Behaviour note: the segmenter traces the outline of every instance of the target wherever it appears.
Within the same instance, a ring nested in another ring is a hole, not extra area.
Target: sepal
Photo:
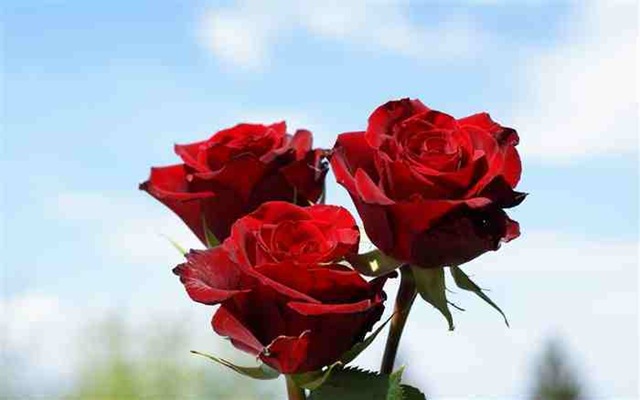
[[[486,295],[482,289],[469,278],[460,268],[456,266],[450,267],[450,271],[456,285],[460,288],[464,290],[470,291],[474,293],[486,302],[500,313],[504,319],[506,325],[509,327],[509,323],[507,318],[503,311]]]
[[[422,268],[415,266],[411,266],[414,277],[417,290],[421,297],[440,311],[447,321],[449,330],[454,330],[453,318],[448,306],[449,304],[446,295],[446,289],[444,272],[444,268]]]
[[[219,245],[221,243],[220,242],[214,234],[208,227],[205,216],[203,215],[202,214],[202,218],[203,230],[205,235],[206,243],[207,248],[213,248]]]
[[[204,357],[215,362],[233,370],[234,371],[240,374],[254,379],[263,380],[269,380],[278,378],[281,374],[276,370],[263,363],[256,367],[248,367],[238,366],[224,359],[207,354],[192,350],[191,353]]]

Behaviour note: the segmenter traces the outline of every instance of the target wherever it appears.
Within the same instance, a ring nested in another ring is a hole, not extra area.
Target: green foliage
[[[567,359],[566,355],[558,341],[552,340],[547,345],[538,365],[535,381],[532,391],[532,399],[539,400],[577,400],[583,398],[583,391],[576,376]]]
[[[455,282],[458,287],[464,290],[470,291],[474,293],[490,305],[500,313],[503,317],[506,325],[509,326],[508,320],[504,313],[484,292],[480,287],[476,284],[458,267],[452,266],[450,270]]]
[[[386,255],[379,250],[374,250],[369,252],[353,256],[348,257],[347,260],[353,267],[355,269],[363,275],[376,277],[384,275],[398,268],[401,264],[401,262]]]
[[[407,385],[401,385],[401,386],[403,390],[403,400],[426,400],[426,398],[424,394],[418,389],[414,387]]]
[[[416,288],[421,297],[440,311],[447,321],[450,330],[454,329],[453,319],[450,311],[448,307],[448,303],[446,295],[446,290],[444,272],[444,268],[422,268],[415,266],[411,267],[415,280]]]
[[[301,388],[312,390],[315,390],[325,383],[332,373],[334,369],[339,368],[344,364],[339,361],[322,370],[310,372],[291,375],[291,377],[297,385]]]
[[[261,380],[269,380],[278,378],[281,374],[276,370],[263,363],[256,367],[245,367],[236,365],[233,363],[224,359],[207,354],[191,350],[191,353],[204,357],[224,366],[225,366],[242,375],[251,378]]]
[[[311,391],[309,400],[334,400],[338,399],[343,400],[426,400],[419,390],[401,384],[401,380],[403,369],[397,371],[390,375],[384,375],[355,368],[341,368],[334,371],[326,382],[316,390]]]
[[[70,400],[134,400],[151,399],[166,400],[180,399],[255,400],[280,399],[283,387],[281,382],[268,383],[249,380],[239,375],[218,373],[217,369],[192,358],[186,350],[185,338],[189,336],[182,328],[183,324],[164,321],[160,324],[144,327],[139,334],[132,332],[120,319],[112,319],[91,328],[85,335],[86,343],[79,343],[83,350],[84,358],[81,364],[81,373],[76,383],[63,398]]]

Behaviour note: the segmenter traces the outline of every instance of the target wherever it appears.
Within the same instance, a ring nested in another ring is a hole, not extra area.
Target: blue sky
[[[520,132],[524,171],[520,189],[532,195],[511,215],[522,224],[523,237],[467,266],[511,316],[514,328],[505,330],[496,316],[460,294],[470,311],[458,316],[459,330],[449,335],[436,314],[425,305],[416,314],[407,341],[438,361],[408,360],[411,379],[427,380],[432,393],[442,397],[462,397],[472,394],[512,398],[526,390],[526,369],[547,334],[561,334],[599,396],[628,398],[637,394],[637,355],[638,233],[638,130],[635,46],[637,6],[632,3],[464,1],[452,3],[389,1],[347,3],[231,2],[150,2],[8,1],[4,6],[2,201],[3,289],[2,321],[9,333],[9,352],[34,347],[18,337],[45,324],[58,328],[51,340],[58,345],[68,330],[77,330],[95,310],[189,312],[199,307],[188,302],[168,268],[180,260],[160,234],[166,234],[191,245],[197,243],[171,214],[135,188],[152,166],[175,162],[171,144],[196,140],[240,121],[269,122],[286,119],[292,129],[304,127],[314,130],[317,144],[328,148],[338,132],[362,129],[371,110],[392,98],[416,97],[432,107],[459,117],[484,110]],[[350,207],[347,195],[329,177],[329,201]],[[54,380],[65,367],[73,377],[73,364],[37,370],[43,380]],[[487,371],[511,371],[513,364],[521,369],[506,383],[500,383]],[[446,374],[453,371],[473,376],[464,390]],[[47,349],[35,349],[25,356],[30,363],[41,359]],[[455,352],[462,346],[470,360],[462,367]],[[204,316],[192,329],[207,330],[205,309]],[[362,360],[375,366],[375,357]],[[434,345],[418,339],[424,334]],[[602,339],[616,336],[616,344]]]

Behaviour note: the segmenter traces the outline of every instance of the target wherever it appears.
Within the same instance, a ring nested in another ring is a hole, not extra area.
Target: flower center
[[[408,159],[414,163],[443,172],[454,171],[460,168],[461,160],[461,150],[459,145],[450,131],[430,131],[424,130],[413,133],[405,143],[406,155]]]
[[[328,246],[324,235],[316,225],[307,221],[285,221],[276,227],[271,238],[271,244],[270,246],[274,256],[279,259],[284,259],[296,257],[314,255],[321,254],[328,250]]]

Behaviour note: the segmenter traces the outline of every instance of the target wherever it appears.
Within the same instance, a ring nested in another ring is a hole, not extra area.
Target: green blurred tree
[[[226,370],[220,366],[195,357],[182,349],[186,336],[178,323],[147,327],[141,331],[149,333],[139,336],[127,331],[125,324],[119,318],[112,318],[94,327],[87,333],[87,342],[83,347],[84,360],[82,361],[80,375],[76,385],[65,398],[69,400],[78,400],[193,399],[238,400],[277,399],[281,382],[255,382]]]
[[[532,390],[532,399],[539,400],[577,400],[584,397],[584,392],[582,385],[568,359],[560,340],[556,339],[551,339],[547,343],[537,365],[537,372]]]

